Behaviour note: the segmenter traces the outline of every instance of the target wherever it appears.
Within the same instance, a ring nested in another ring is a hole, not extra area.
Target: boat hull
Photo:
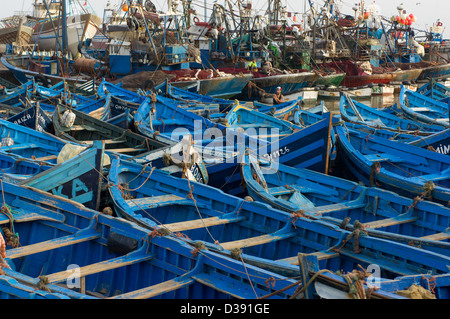
[[[366,75],[356,76],[351,76],[347,75],[342,82],[342,85],[349,88],[354,87],[359,87],[369,85],[370,83],[379,84],[389,84],[393,79],[393,75],[389,73],[385,74]]]
[[[11,27],[0,29],[0,44],[10,44],[15,43],[19,46],[26,46],[30,42],[32,33],[33,33],[33,28],[23,25],[18,25],[20,26]]]
[[[336,87],[340,86],[343,80],[345,79],[346,75],[345,73],[342,73],[338,74],[334,74],[322,76],[316,76],[316,77],[312,85],[314,86],[325,85],[329,85],[336,86]]]
[[[251,78],[251,75],[243,75],[241,76],[221,77],[202,80],[191,81],[175,82],[170,83],[175,87],[180,88],[186,90],[193,90],[197,93],[215,98],[228,99],[240,94],[247,85]]]
[[[434,79],[447,76],[450,75],[450,63],[446,64],[428,67],[423,69],[421,74],[418,78],[418,80],[429,80],[434,78]]]
[[[267,154],[258,154],[271,160],[276,160],[285,165],[295,167],[308,168],[315,171],[322,172],[326,172],[328,168],[329,152],[332,148],[332,138],[330,137],[331,131],[331,117],[330,113],[326,113],[324,119],[297,132],[279,139],[276,150],[271,144],[267,145]],[[242,196],[245,192],[239,169],[240,159],[236,158],[229,162],[207,165],[207,170],[210,178],[209,185],[219,188],[233,195]]]
[[[392,82],[414,81],[416,81],[421,75],[423,70],[421,69],[413,69],[409,70],[405,70],[391,73],[393,74]]]
[[[450,192],[448,187],[450,180],[448,173],[450,163],[447,157],[430,151],[408,145],[371,136],[363,132],[358,132],[342,127],[336,127],[342,158],[347,167],[354,177],[368,186],[377,186],[395,192],[400,195],[411,198],[431,198],[435,202],[447,205],[450,200]],[[364,138],[368,139],[363,151],[365,155],[358,150]],[[433,182],[431,194],[427,189],[428,181]],[[347,137],[347,132],[350,132],[350,137]],[[375,151],[379,148],[383,151]],[[419,161],[423,164],[418,165]]]
[[[79,43],[89,38],[93,38],[99,29],[102,21],[101,18],[92,14],[84,14],[80,15],[76,15],[67,17],[67,30],[68,48],[74,58],[80,54],[78,48]],[[35,31],[31,38],[30,43],[33,44],[37,44],[40,51],[54,51],[58,46],[54,31],[51,22],[46,22],[43,24],[39,24],[35,27]],[[62,39],[62,29],[59,19],[53,22],[58,31],[58,38]]]
[[[310,72],[305,72],[303,73],[287,74],[277,75],[265,77],[253,78],[252,82],[259,88],[263,90],[268,94],[272,94],[276,93],[276,88],[281,86],[283,94],[287,94],[295,91],[305,87],[311,86],[315,78],[315,74]],[[251,89],[247,85],[247,90]]]

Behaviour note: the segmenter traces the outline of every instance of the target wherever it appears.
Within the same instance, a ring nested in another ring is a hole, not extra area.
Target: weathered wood
[[[110,270],[119,268],[136,263],[142,262],[151,259],[152,255],[148,255],[144,255],[132,256],[123,256],[100,262],[85,266],[80,268],[79,271],[80,277],[84,277],[90,275]],[[47,276],[50,283],[58,282],[66,279],[72,275],[65,270],[60,272],[48,275]]]
[[[148,299],[162,294],[182,288],[187,286],[193,283],[194,279],[190,278],[186,278],[183,280],[171,280],[167,281],[148,287],[127,293],[111,297],[110,299]]]
[[[41,157],[34,159],[37,161],[46,161],[50,160],[57,159],[57,156],[55,155],[48,155],[50,156]]]
[[[398,217],[390,218],[364,223],[365,228],[374,228],[372,229],[386,227],[395,225],[399,225],[405,223],[415,222],[417,219],[417,217],[411,216],[409,217]]]
[[[278,235],[274,233],[275,234],[271,234],[253,237],[240,240],[223,243],[219,244],[225,249],[229,249],[227,250],[238,248],[248,247],[260,245],[265,244],[276,241],[285,239],[291,237],[295,235],[294,233],[282,233]]]
[[[319,251],[317,252],[305,255],[311,255],[316,256],[318,260],[322,260],[334,258],[339,256],[339,254],[335,252],[327,251]],[[295,257],[291,257],[277,260],[277,262],[284,262],[289,263],[293,265],[298,265],[298,256],[293,256]]]
[[[9,250],[6,251],[7,258],[13,259],[22,257],[38,253],[55,249],[71,245],[96,239],[100,237],[100,234],[94,233],[95,234],[77,235],[71,235],[38,243]]]
[[[140,148],[120,148],[118,149],[108,149],[108,151],[110,151],[120,153],[124,153],[137,152],[141,152],[146,151],[146,149]]]
[[[450,233],[448,232],[440,232],[442,233],[438,233],[426,236],[421,237],[421,239],[430,240],[442,241],[445,240],[450,239]]]
[[[195,229],[214,226],[222,225],[235,222],[241,221],[245,219],[245,217],[236,217],[234,218],[229,218],[213,217],[182,222],[167,224],[160,226],[162,228],[166,228],[172,232],[177,232]]]

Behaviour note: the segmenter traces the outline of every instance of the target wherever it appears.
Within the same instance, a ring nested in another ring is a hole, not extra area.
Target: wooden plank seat
[[[418,218],[414,216],[408,215],[400,215],[396,217],[379,220],[374,221],[366,223],[364,223],[365,227],[374,229],[377,228],[387,227],[395,225],[398,225],[406,223],[415,222]]]
[[[273,125],[269,123],[239,123],[235,125],[244,128],[279,128],[275,125]]]
[[[34,159],[37,161],[46,161],[50,160],[57,159],[57,155],[51,155],[47,156],[41,157]]]
[[[421,239],[430,240],[443,241],[449,239],[450,239],[450,231],[448,228],[446,231],[437,233],[435,234],[425,236],[421,237]]]
[[[103,143],[104,141],[104,143],[109,145],[110,144],[114,144],[123,143],[127,141],[124,139],[108,139],[106,140],[102,140]],[[86,144],[93,144],[94,141],[82,141]]]
[[[182,288],[190,285],[196,281],[192,278],[189,277],[185,278],[179,278],[167,281],[154,285],[134,291],[123,294],[118,295],[108,298],[111,299],[147,299],[155,297],[162,294]]]
[[[148,149],[142,148],[120,148],[116,149],[108,149],[108,151],[120,153],[124,153],[139,152],[143,152],[147,150]]]
[[[312,255],[316,256],[319,261],[322,260],[334,258],[339,256],[339,253],[330,251],[320,251],[306,255]],[[298,260],[298,256],[292,256],[294,257],[290,257],[282,259],[276,260],[276,262],[285,262],[293,265],[297,265],[299,264]]]
[[[292,232],[279,231],[274,233],[244,239],[233,241],[223,243],[219,243],[220,246],[228,250],[232,249],[249,247],[266,244],[268,243],[285,239],[292,237],[296,235],[296,233]]]
[[[429,112],[433,110],[428,107],[411,107],[409,108],[411,111],[418,112]]]
[[[80,268],[79,271],[80,277],[86,277],[86,276],[102,272],[119,268],[129,265],[146,261],[152,258],[154,256],[147,254],[143,254],[140,252],[137,253],[135,252],[127,255],[96,263],[85,266]],[[72,275],[65,270],[60,272],[52,274],[47,275],[49,283],[53,283],[63,281]]]
[[[61,126],[64,131],[82,131],[86,130],[87,131],[100,132],[104,134],[110,134],[110,132],[101,128],[101,127],[90,125],[76,124],[69,128]]]
[[[237,222],[247,219],[243,216],[239,216],[234,213],[226,214],[222,216],[218,217],[213,217],[175,223],[161,225],[160,228],[166,228],[172,232],[178,232],[195,229],[206,227],[216,226],[231,223]]]
[[[42,242],[30,245],[20,247],[6,251],[7,258],[13,259],[22,257],[38,253],[55,249],[88,241],[96,239],[100,237],[100,233],[88,233],[84,234],[76,234],[63,237]]]

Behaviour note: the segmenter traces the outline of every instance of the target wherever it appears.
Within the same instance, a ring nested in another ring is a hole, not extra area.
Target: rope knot
[[[49,292],[51,292],[51,291],[46,285],[50,284],[49,283],[48,277],[44,276],[40,276],[39,279],[39,281],[36,286],[37,286],[37,289]]]
[[[230,256],[231,258],[236,260],[240,260],[242,252],[242,250],[238,248],[235,248],[230,250]]]
[[[19,241],[19,237],[17,233],[13,233],[9,228],[5,227],[3,227],[2,230],[4,234],[6,240],[6,244],[12,247],[12,248],[16,248],[19,247],[20,243]]]
[[[271,285],[273,289],[275,286],[276,281],[274,277],[271,277],[267,279],[266,278],[265,283],[267,288],[270,288]]]
[[[204,250],[206,250],[207,249],[203,242],[196,242],[194,245],[195,248],[191,251],[191,253],[193,257],[197,257],[199,251]]]

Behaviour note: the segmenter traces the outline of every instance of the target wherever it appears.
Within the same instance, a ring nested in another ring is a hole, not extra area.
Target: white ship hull
[[[71,16],[67,18],[67,29],[68,49],[74,58],[79,54],[78,47],[79,42],[89,38],[93,38],[95,35],[101,24],[101,18],[91,14],[79,15]],[[40,24],[36,26],[35,30],[30,42],[32,44],[37,43],[39,51],[49,51],[56,50],[57,46],[57,40],[51,22],[45,22],[43,26]],[[59,20],[53,21],[58,33],[59,41],[62,41],[62,27],[60,26]]]

